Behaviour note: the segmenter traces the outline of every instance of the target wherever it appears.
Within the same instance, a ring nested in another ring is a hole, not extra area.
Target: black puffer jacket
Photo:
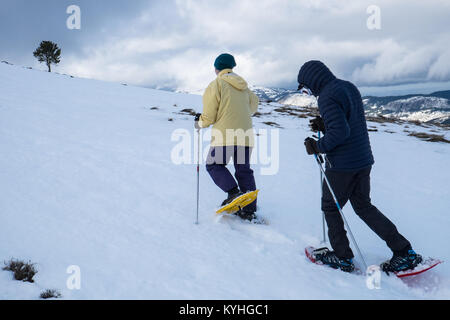
[[[298,76],[298,82],[305,85],[312,91],[314,95],[319,97],[318,101],[320,113],[324,121],[326,129],[326,133],[323,138],[318,141],[318,145],[319,149],[322,153],[326,153],[331,166],[330,170],[343,171],[349,171],[362,169],[370,166],[374,164],[374,160],[369,139],[363,104],[359,90],[350,82],[338,79],[333,74],[321,61],[310,61],[302,66]]]

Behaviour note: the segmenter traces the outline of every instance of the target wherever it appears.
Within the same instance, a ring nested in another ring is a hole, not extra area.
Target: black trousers
[[[392,251],[402,251],[411,246],[408,240],[400,234],[394,224],[373,205],[371,204],[370,193],[370,177],[371,167],[357,171],[347,172],[326,170],[326,175],[342,209],[349,200],[352,206],[357,215],[382,239],[383,239]],[[344,227],[344,222],[339,212],[327,185],[324,180],[323,187],[322,210],[325,214],[326,221],[328,226],[328,233],[331,246],[339,258],[354,258]]]

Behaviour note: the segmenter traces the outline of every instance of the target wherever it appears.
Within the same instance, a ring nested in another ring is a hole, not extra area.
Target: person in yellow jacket
[[[229,54],[222,54],[215,61],[214,65],[217,78],[210,83],[203,96],[203,113],[196,116],[194,125],[198,129],[213,126],[211,133],[212,138],[206,168],[216,185],[229,195],[222,205],[224,206],[245,192],[257,190],[253,171],[250,166],[250,160],[252,149],[254,145],[254,138],[252,116],[258,109],[259,99],[248,87],[247,81],[232,71],[236,64],[234,57]],[[256,218],[256,201],[236,213],[239,217],[251,221]],[[226,167],[232,157],[235,169],[235,179]]]

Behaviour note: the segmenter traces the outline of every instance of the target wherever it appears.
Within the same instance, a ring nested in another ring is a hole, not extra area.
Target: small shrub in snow
[[[388,118],[381,115],[377,115],[379,116],[366,116],[367,121],[378,123],[400,123],[402,122],[397,119],[393,118]]]
[[[197,114],[195,110],[191,109],[184,109],[180,111],[180,114],[186,114],[194,116]]]
[[[271,115],[271,112],[263,113],[259,112],[255,112],[253,115],[253,117],[259,118],[263,116],[270,115]]]
[[[52,298],[57,299],[62,297],[61,293],[59,291],[52,289],[47,289],[40,294],[40,298],[43,299],[50,299]]]
[[[413,136],[428,142],[439,142],[450,143],[450,141],[446,139],[445,139],[444,135],[428,134],[430,133],[420,132],[412,132],[408,135],[411,136]]]
[[[26,263],[22,261],[13,259],[9,260],[11,261],[5,262],[5,266],[2,270],[13,272],[15,280],[33,283],[34,282],[33,278],[37,272],[37,271],[34,264],[30,262]]]
[[[272,126],[278,128],[282,128],[278,123],[270,121],[266,122],[263,122],[263,124],[265,124],[269,126]]]

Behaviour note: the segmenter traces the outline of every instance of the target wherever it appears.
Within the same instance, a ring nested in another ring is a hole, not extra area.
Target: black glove
[[[317,132],[320,131],[324,133],[325,133],[326,129],[325,130],[325,125],[323,119],[319,116],[317,116],[317,117],[311,120],[310,121],[310,126],[313,132]]]
[[[201,114],[199,113],[198,112],[195,116],[194,120],[195,122],[194,127],[198,130],[202,129],[201,128],[199,125],[199,122]]]
[[[307,151],[308,155],[312,155],[317,154],[317,156],[320,152],[317,145],[317,141],[312,138],[308,137],[310,138],[306,138],[304,143]]]

